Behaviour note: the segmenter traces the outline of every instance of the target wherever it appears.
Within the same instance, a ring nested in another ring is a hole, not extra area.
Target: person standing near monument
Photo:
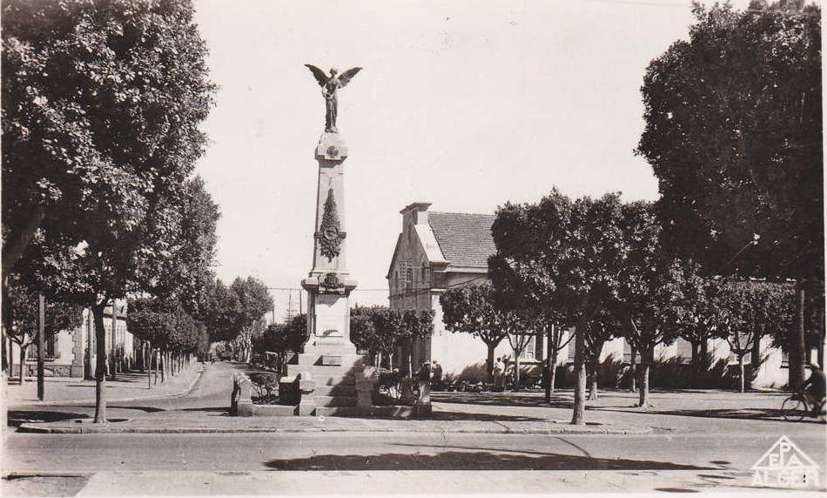
[[[436,389],[442,390],[442,379],[443,371],[441,366],[438,361],[434,360],[432,370],[433,371],[432,376],[432,384],[435,390]]]
[[[499,392],[504,390],[503,382],[504,378],[505,366],[500,357],[497,357],[493,367],[493,374],[495,387],[494,388],[495,391]]]

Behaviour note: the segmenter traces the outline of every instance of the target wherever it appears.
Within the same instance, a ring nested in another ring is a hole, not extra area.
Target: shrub
[[[275,403],[278,399],[278,376],[273,373],[252,373],[249,377],[256,392],[257,396],[253,396],[253,401],[259,404],[270,404]]]

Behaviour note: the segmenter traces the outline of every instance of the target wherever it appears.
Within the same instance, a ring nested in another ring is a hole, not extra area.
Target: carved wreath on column
[[[345,232],[340,231],[340,223],[333,191],[332,187],[329,191],[324,205],[323,217],[316,237],[319,242],[321,254],[331,261],[340,254],[342,241],[347,236]]]

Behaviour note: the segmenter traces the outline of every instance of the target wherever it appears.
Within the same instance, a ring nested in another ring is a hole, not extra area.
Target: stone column
[[[314,231],[314,251],[312,268],[307,278],[302,281],[302,287],[308,291],[307,316],[308,339],[303,346],[303,351],[288,365],[286,377],[280,382],[292,384],[291,391],[300,397],[297,413],[301,415],[351,413],[365,409],[367,385],[373,378],[362,375],[366,361],[359,355],[350,339],[349,319],[350,315],[349,294],[358,284],[351,277],[346,264],[346,239],[344,203],[344,162],[348,155],[348,148],[338,133],[323,133],[314,152],[318,167],[318,182]],[[357,406],[357,377],[361,378],[358,388],[362,393],[361,406]]]

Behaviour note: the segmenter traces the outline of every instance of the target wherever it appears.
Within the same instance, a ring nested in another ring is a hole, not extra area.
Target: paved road
[[[589,417],[645,423],[658,427],[678,426],[676,431],[657,430],[651,434],[635,436],[405,433],[115,434],[80,435],[6,434],[4,472],[52,474],[4,481],[4,492],[15,494],[112,494],[126,489],[143,494],[178,494],[184,492],[200,494],[291,493],[347,491],[359,492],[357,475],[387,490],[426,492],[415,484],[432,478],[445,487],[439,490],[447,493],[465,490],[489,491],[505,487],[510,492],[549,491],[549,482],[555,482],[557,491],[687,489],[706,489],[749,484],[749,468],[782,435],[786,435],[825,469],[825,426],[764,420],[639,413],[616,411],[621,395],[604,397],[608,409],[591,413]],[[217,363],[208,369],[188,397],[116,404],[111,411],[111,417],[146,415],[160,410],[218,417],[226,416],[230,373],[238,366]],[[482,407],[466,403],[444,403],[442,409],[489,415],[506,411],[532,416],[544,410],[565,415],[564,408],[513,407],[492,405]],[[94,406],[48,408],[53,413],[91,414]],[[14,416],[26,417],[26,409],[19,409]]]

